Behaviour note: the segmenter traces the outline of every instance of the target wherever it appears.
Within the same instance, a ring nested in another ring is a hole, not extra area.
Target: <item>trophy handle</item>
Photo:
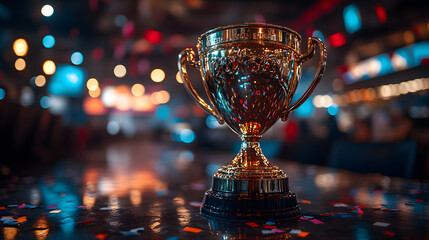
[[[195,60],[195,54],[194,50],[190,48],[185,48],[179,55],[179,59],[178,66],[180,74],[185,84],[185,86],[188,92],[197,104],[206,112],[211,115],[215,117],[220,124],[223,124],[224,122],[223,118],[208,104],[202,99],[193,87],[189,79],[186,68],[186,62],[188,62],[191,66],[195,68],[199,68],[200,67],[200,63],[199,62]]]
[[[302,96],[296,101],[292,104],[286,107],[286,110],[283,112],[281,117],[282,121],[286,121],[289,115],[293,111],[305,102],[312,93],[320,81],[324,73],[326,67],[327,53],[326,48],[324,44],[319,38],[315,37],[308,37],[308,51],[300,56],[298,60],[298,65],[308,60],[314,56],[315,52],[315,45],[318,45],[320,49],[320,58],[319,65],[314,78],[310,85]]]

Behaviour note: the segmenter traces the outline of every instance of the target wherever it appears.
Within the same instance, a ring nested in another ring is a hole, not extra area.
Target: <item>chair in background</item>
[[[384,175],[409,178],[413,176],[413,171],[417,149],[417,143],[413,141],[408,141],[396,143],[361,143],[345,141],[340,141],[335,143],[331,151],[330,157],[327,165],[334,168],[340,168],[355,172],[368,173],[380,173]]]

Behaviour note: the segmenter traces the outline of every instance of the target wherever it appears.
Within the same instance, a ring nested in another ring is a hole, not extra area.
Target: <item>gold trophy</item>
[[[198,40],[198,61],[195,57],[195,52],[190,48],[184,49],[179,55],[178,67],[186,88],[195,101],[209,114],[213,115],[220,124],[226,123],[242,140],[241,150],[228,166],[221,167],[213,177],[212,188],[206,192],[201,210],[202,216],[233,220],[278,220],[298,217],[301,213],[295,194],[289,191],[288,177],[282,170],[270,163],[263,154],[259,144],[262,135],[280,118],[285,122],[289,114],[307,100],[319,82],[325,70],[327,53],[322,41],[315,37],[308,38],[308,52],[300,54],[301,35],[285,27],[268,24],[247,23],[216,28],[201,35]],[[301,76],[301,64],[314,56],[316,44],[320,49],[320,62],[314,79],[303,95],[295,103],[291,102]],[[201,98],[193,87],[187,75],[186,63],[200,70],[206,92],[211,106]]]

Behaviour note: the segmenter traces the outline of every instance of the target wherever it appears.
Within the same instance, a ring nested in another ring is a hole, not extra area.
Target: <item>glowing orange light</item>
[[[179,70],[176,75],[176,81],[179,83],[183,83],[183,80],[181,76]]]
[[[46,83],[46,78],[42,75],[38,75],[35,79],[34,81],[35,85],[39,87],[43,87]]]
[[[96,90],[89,90],[88,94],[93,98],[98,98],[101,94],[101,89],[99,88],[94,89]]]
[[[46,60],[43,64],[43,72],[47,75],[51,75],[55,73],[56,69],[56,67],[55,63],[51,60]]]
[[[15,62],[15,69],[19,71],[21,71],[25,69],[26,65],[26,63],[24,59],[20,58],[18,58]]]
[[[165,78],[165,72],[161,69],[154,69],[151,73],[150,75],[152,80],[152,81],[157,82],[162,82]]]
[[[28,51],[28,45],[26,40],[21,38],[16,40],[15,40],[13,44],[13,49],[16,55],[21,57],[26,55]]]
[[[137,97],[142,96],[144,94],[145,90],[144,86],[141,84],[136,83],[136,84],[133,85],[131,89],[132,94]]]
[[[84,111],[89,115],[101,115],[106,113],[106,109],[103,104],[101,100],[98,98],[85,98],[83,105]]]
[[[93,91],[97,90],[99,88],[99,84],[97,80],[95,78],[91,78],[87,81],[86,85],[88,89],[88,90]]]

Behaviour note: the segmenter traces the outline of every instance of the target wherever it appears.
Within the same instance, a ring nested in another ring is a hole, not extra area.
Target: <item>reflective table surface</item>
[[[198,212],[204,192],[210,184],[211,177],[220,166],[231,161],[233,154],[207,152],[186,149],[181,146],[172,146],[146,141],[126,141],[112,144],[104,148],[89,151],[80,157],[58,161],[49,167],[34,167],[34,175],[25,177],[17,177],[1,182],[0,197],[0,239],[170,239],[384,239],[429,239],[429,183],[370,174],[356,174],[344,171],[280,160],[271,160],[288,174],[291,190],[298,195],[304,216],[297,220],[282,222],[229,222],[203,218]]]

